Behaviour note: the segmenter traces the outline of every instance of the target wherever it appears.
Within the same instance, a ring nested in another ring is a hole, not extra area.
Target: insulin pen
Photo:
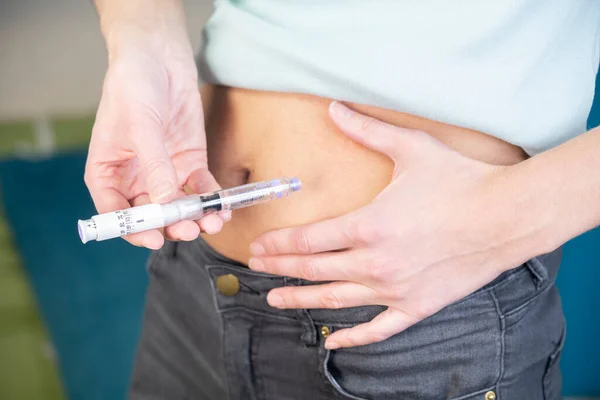
[[[148,204],[117,211],[96,215],[87,220],[78,220],[78,231],[82,242],[86,243],[91,240],[101,241],[148,230],[160,228],[174,224],[183,220],[196,220],[213,212],[232,210],[250,206],[285,197],[301,189],[301,181],[297,178],[282,178],[272,180],[248,184],[232,188],[199,195],[189,195],[165,204]]]

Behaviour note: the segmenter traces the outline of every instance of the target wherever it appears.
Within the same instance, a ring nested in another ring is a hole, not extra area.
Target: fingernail
[[[250,245],[250,253],[255,256],[260,256],[264,254],[265,254],[265,250],[263,246],[259,244],[255,243],[254,243]]]
[[[167,181],[165,181],[160,183],[155,186],[152,192],[153,194],[153,201],[159,201],[169,196],[173,193],[172,185]]]
[[[161,243],[160,241],[144,239],[141,244],[145,247],[151,250],[159,250],[162,246],[164,243],[165,242]]]
[[[325,343],[324,347],[329,350],[331,350],[336,349],[340,347],[339,343],[328,340]]]
[[[209,229],[205,229],[205,232],[210,235],[214,235],[214,234],[218,233],[218,230]]]
[[[283,306],[283,301],[282,297],[276,294],[269,294],[267,299],[269,304],[273,307],[279,307]]]
[[[231,212],[225,212],[221,214],[220,215],[225,222],[230,221],[232,219],[232,215]]]
[[[351,109],[336,101],[333,101],[330,105],[330,111],[332,115],[334,115],[347,118],[353,115],[354,113]]]
[[[251,258],[249,261],[249,267],[254,270],[257,271],[264,271],[264,266],[263,262],[258,259],[254,258]]]

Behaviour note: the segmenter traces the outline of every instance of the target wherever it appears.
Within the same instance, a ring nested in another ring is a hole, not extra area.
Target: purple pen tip
[[[295,192],[301,190],[302,186],[301,180],[295,177],[290,179],[290,187],[293,192]]]

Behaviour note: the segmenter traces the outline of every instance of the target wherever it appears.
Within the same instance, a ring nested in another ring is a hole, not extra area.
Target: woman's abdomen
[[[234,211],[232,220],[226,224],[221,233],[203,237],[213,248],[229,258],[246,263],[249,257],[248,247],[253,239],[266,231],[314,222],[342,215],[367,204],[390,182],[394,164],[387,156],[370,150],[352,141],[335,126],[328,115],[328,106],[332,100],[302,94],[265,92],[205,85],[201,91],[203,99],[208,146],[209,168],[223,188],[286,176],[297,176],[302,180],[303,190],[285,199]],[[353,109],[395,125],[424,131],[469,157],[500,165],[514,164],[527,158],[520,148],[479,132],[448,125],[407,114],[363,105],[349,104]]]

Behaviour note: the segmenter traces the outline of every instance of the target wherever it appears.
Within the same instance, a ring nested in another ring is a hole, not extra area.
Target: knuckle
[[[150,157],[152,158],[148,158],[145,162],[145,166],[148,174],[152,174],[162,170],[168,167],[169,163],[168,161],[163,158],[155,157]]]
[[[409,286],[404,282],[393,282],[389,286],[389,288],[385,292],[386,297],[395,303],[398,304],[406,300],[409,292],[410,294]]]
[[[361,130],[367,132],[373,132],[379,129],[382,125],[381,121],[371,117],[366,117],[363,121],[361,125]]]
[[[293,244],[296,250],[303,254],[307,254],[311,253],[311,247],[310,240],[305,231],[299,230],[293,237]]]
[[[311,281],[315,281],[318,280],[319,274],[319,268],[317,260],[313,258],[309,258],[311,259],[307,260],[304,266],[301,270],[301,274],[303,279]]]
[[[369,224],[363,222],[363,219],[356,219],[351,222],[349,227],[348,232],[353,241],[360,244],[370,243],[370,230],[365,227]]]
[[[344,232],[345,234],[352,243],[362,243],[359,236],[360,232],[361,219],[356,217],[352,218],[348,218]]]
[[[364,267],[367,272],[367,276],[373,280],[386,280],[390,278],[388,273],[389,271],[388,264],[376,259],[370,259],[365,263]]]
[[[89,189],[92,184],[92,180],[93,180],[91,176],[89,171],[87,170],[86,170],[83,177],[84,182],[87,188]]]
[[[277,292],[277,296],[279,299],[279,305],[284,308],[293,307],[294,307],[297,302],[294,294],[292,293],[286,293],[282,291],[278,291],[280,292]]]
[[[368,333],[368,338],[371,343],[380,342],[389,338],[391,336],[390,335],[384,332],[376,331],[372,331]]]
[[[363,244],[372,243],[376,242],[381,239],[382,235],[381,230],[376,224],[369,223],[361,219],[356,219],[349,228],[349,233],[355,242]]]
[[[267,236],[262,239],[260,243],[268,254],[273,254],[277,253],[277,246],[272,238]]]
[[[333,290],[329,290],[322,294],[320,300],[320,304],[325,308],[334,309],[338,309],[343,307],[343,304]]]
[[[354,347],[359,346],[363,344],[361,340],[357,337],[357,332],[351,331],[346,335],[346,340],[351,347]]]

